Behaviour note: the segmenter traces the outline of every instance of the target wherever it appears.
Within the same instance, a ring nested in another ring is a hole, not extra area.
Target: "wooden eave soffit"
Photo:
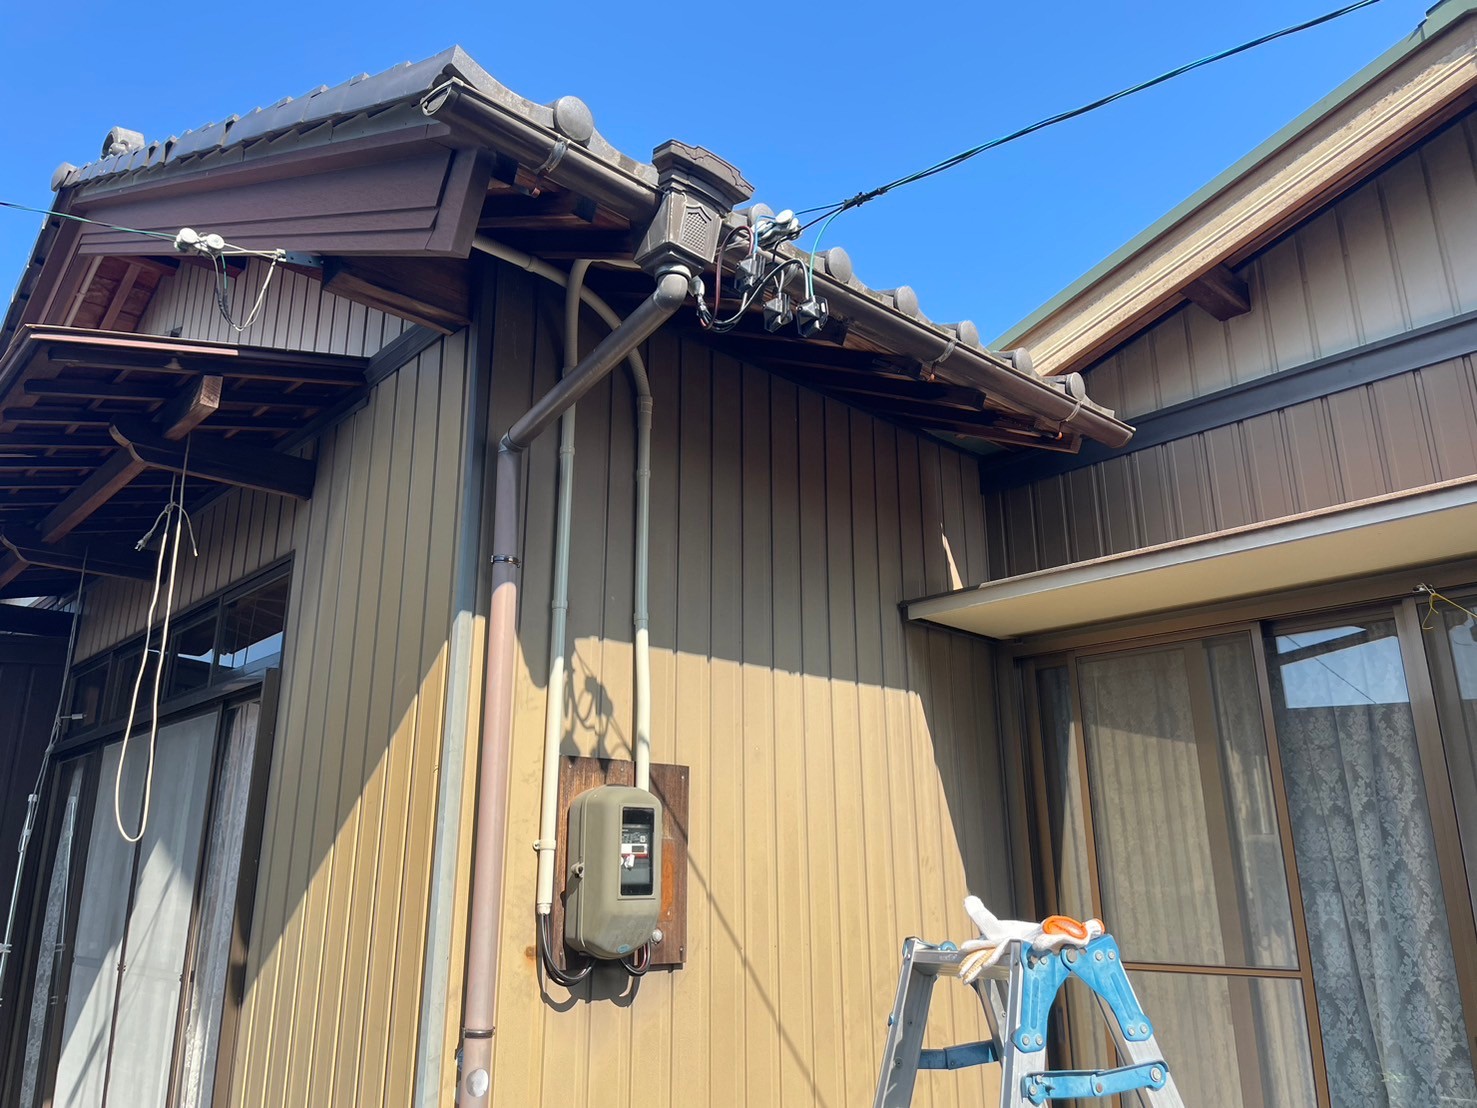
[[[1183,291],[1186,297],[1221,322],[1251,312],[1251,299],[1248,283],[1222,264],[1216,266],[1203,276],[1187,285]]]

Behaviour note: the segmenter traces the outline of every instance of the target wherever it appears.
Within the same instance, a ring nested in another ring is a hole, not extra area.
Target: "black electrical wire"
[[[572,973],[562,970],[555,964],[551,952],[552,939],[549,931],[551,918],[551,914],[539,914],[537,922],[537,939],[540,955],[546,974],[557,983],[567,988],[572,988],[588,978],[596,963],[593,958],[585,958],[583,965]]]
[[[798,215],[817,214],[803,226],[807,228],[819,221],[860,206],[898,188],[937,175],[985,152],[1049,127],[1084,115],[1132,95],[1149,89],[1195,70],[1232,57],[1266,44],[1316,27],[1377,3],[1382,0],[1358,0],[1353,3],[1306,21],[1286,27],[1170,70],[1146,81],[1124,88],[1086,104],[1042,119],[1004,135],[970,148],[924,169],[855,195],[844,201],[802,210]]]
[[[621,963],[631,977],[635,978],[644,977],[650,968],[651,952],[651,944],[647,943],[640,947],[627,958],[622,959]]]
[[[99,226],[111,230],[174,241],[176,236],[170,233],[145,230],[117,225],[57,210],[38,208],[7,201],[0,200],[0,207],[60,218],[80,223]]]

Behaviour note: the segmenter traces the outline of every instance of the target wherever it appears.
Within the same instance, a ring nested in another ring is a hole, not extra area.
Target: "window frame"
[[[1079,763],[1079,804],[1085,828],[1086,855],[1094,912],[1102,913],[1099,868],[1078,668],[1083,660],[1152,650],[1243,633],[1250,636],[1298,956],[1297,971],[1124,961],[1130,971],[1280,978],[1300,976],[1317,1105],[1326,1108],[1331,1102],[1306,922],[1275,715],[1267,640],[1268,635],[1326,627],[1336,621],[1384,620],[1393,622],[1401,655],[1442,884],[1473,1063],[1477,1070],[1477,951],[1467,941],[1477,934],[1477,880],[1464,864],[1459,806],[1477,794],[1454,779],[1448,768],[1448,730],[1459,709],[1444,682],[1442,646],[1422,634],[1423,603],[1407,591],[1410,581],[1439,578],[1471,582],[1444,587],[1442,591],[1468,604],[1477,598],[1477,560],[1388,574],[1370,581],[1270,595],[1196,612],[1187,611],[1138,623],[1045,635],[1011,644],[1022,722],[1020,733],[1027,784],[1024,810],[1033,836],[1023,854],[1042,914],[1057,911],[1058,887],[1049,848],[1053,842],[1047,794],[1049,784],[1039,699],[1041,670],[1064,666],[1069,676],[1072,735]],[[1058,1010],[1052,1030],[1066,1043],[1066,1023]],[[1396,578],[1404,584],[1398,593],[1389,589]]]
[[[1203,663],[1208,642],[1243,635],[1249,640],[1262,719],[1297,960],[1294,968],[1123,959],[1128,972],[1298,981],[1306,1023],[1315,1097],[1320,1108],[1330,1105],[1328,1079],[1314,985],[1306,922],[1293,849],[1292,832],[1276,730],[1272,724],[1272,704],[1261,622],[1252,621],[1176,631],[1133,640],[1105,637],[1101,643],[1017,659],[1020,693],[1026,709],[1026,771],[1032,783],[1027,800],[1035,841],[1030,847],[1032,877],[1039,896],[1042,916],[1059,912],[1058,883],[1053,864],[1041,865],[1045,846],[1053,842],[1048,796],[1049,783],[1039,697],[1041,670],[1065,668],[1068,676],[1070,725],[1077,763],[1079,808],[1084,830],[1084,849],[1093,914],[1101,917],[1103,910],[1097,819],[1093,797],[1080,672],[1081,664],[1105,658],[1148,654],[1174,648],[1193,651]],[[1197,673],[1189,675],[1189,693],[1197,734],[1203,722],[1214,717],[1208,679]],[[1233,1015],[1239,1039],[1254,1025],[1254,1014],[1233,997]],[[1259,1090],[1261,1078],[1248,1051],[1241,1051],[1244,1086]],[[1053,1014],[1052,1034],[1070,1049],[1065,1011],[1059,1003]],[[1216,759],[1216,784],[1224,790],[1224,766]],[[1116,1048],[1104,1024],[1103,1033],[1110,1059]],[[1255,1042],[1254,1033],[1243,1041]]]
[[[209,861],[210,833],[220,800],[220,776],[232,710],[255,701],[259,704],[236,888],[222,1008],[219,1014],[212,1103],[225,1102],[235,1061],[235,1040],[245,988],[245,958],[250,945],[260,849],[264,831],[282,671],[291,648],[288,632],[291,598],[292,560],[289,556],[212,594],[170,621],[180,626],[213,616],[216,636],[209,682],[203,687],[165,699],[173,666],[167,666],[161,682],[160,726],[212,712],[217,716],[198,872],[191,897],[190,918],[178,995],[166,1103],[173,1105],[178,1097],[189,988],[197,964],[206,866]],[[69,767],[81,762],[82,780],[60,948],[66,951],[52,983],[53,1010],[48,1014],[39,1064],[38,1105],[52,1105],[72,968],[71,956],[88,862],[87,851],[99,790],[109,786],[101,780],[102,750],[121,737],[127,719],[117,715],[65,735],[57,744],[48,774],[36,860],[37,873],[49,874],[55,861],[64,807],[51,803]],[[219,644],[227,604],[283,580],[288,583],[288,610],[284,610],[282,653],[276,664],[252,673],[220,679]],[[109,673],[101,700],[105,706],[133,671],[117,662],[138,650],[146,637],[142,631],[71,667],[65,692],[70,709],[77,675],[105,668]],[[28,902],[20,907],[28,920],[14,1006],[19,1013],[34,989],[41,931],[35,924],[45,910],[47,881],[35,880]],[[0,1046],[0,1092],[10,1101],[18,1099],[24,1075],[24,1018],[13,1019],[8,1042]],[[135,715],[135,729],[150,722],[149,705],[141,703]],[[130,890],[129,913],[137,890]]]

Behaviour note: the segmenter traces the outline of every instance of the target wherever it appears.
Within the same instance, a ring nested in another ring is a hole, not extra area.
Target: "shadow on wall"
[[[900,601],[951,587],[955,575],[985,580],[984,522],[972,463],[960,455],[665,332],[645,350],[656,402],[652,488],[653,760],[691,767],[688,967],[672,980],[638,987],[703,993],[704,1057],[681,1062],[724,1089],[723,1027],[747,1036],[747,1054],[790,1074],[814,1104],[855,1101],[832,1092],[869,1067],[825,1055],[823,1030],[872,1043],[896,985],[896,951],[907,934],[960,938],[968,926],[959,902],[968,890],[1005,906],[1011,894],[991,649],[985,642],[904,623]],[[633,678],[634,406],[624,371],[583,399],[578,412],[570,600],[571,679],[563,753],[630,758]],[[610,1032],[602,1016],[561,1014],[587,1001],[633,1002],[623,977],[586,983],[564,999],[544,993],[545,1017],[519,1005],[541,987],[532,947],[533,853],[509,849],[500,1050],[544,1059],[544,1077],[508,1097],[562,1095],[566,1068],[583,1071],[596,1063],[563,1056],[563,1042]],[[546,680],[557,444],[552,433],[529,451],[520,639],[523,664],[515,722],[510,844],[535,837]],[[494,410],[515,414],[553,383],[560,355],[553,328],[520,274],[499,284],[499,321],[524,375],[496,366]],[[530,340],[502,320],[541,318]],[[813,1002],[796,1007],[795,981]],[[685,1038],[674,1006],[672,1037]]]
[[[984,518],[971,460],[664,331],[646,349],[656,400],[651,541],[654,760],[691,766],[689,962],[706,964],[709,1044],[695,1073],[723,1088],[722,1027],[749,1022],[750,1054],[800,1076],[815,1103],[852,1102],[853,1069],[818,1046],[826,1026],[870,1040],[895,984],[895,951],[908,933],[958,938],[967,928],[960,901],[968,890],[1004,904],[1010,893],[991,648],[981,641],[903,623],[899,601],[987,577]],[[342,1103],[404,1102],[415,1066],[445,700],[465,394],[465,335],[440,343],[378,388],[370,404],[322,441],[317,493],[296,524],[292,612],[232,1102],[272,1104],[325,1094]],[[630,387],[623,374],[593,391],[579,406],[570,625],[574,679],[565,753],[624,757],[630,754],[634,438]],[[536,835],[547,650],[557,436],[548,434],[530,450],[510,844]],[[523,273],[497,270],[492,409],[503,426],[554,383],[560,360],[553,300]],[[504,987],[537,997],[533,960],[508,956],[531,942],[534,857],[510,846]],[[814,1002],[799,1012],[780,980],[805,979]],[[503,1025],[504,1045],[543,1031]]]

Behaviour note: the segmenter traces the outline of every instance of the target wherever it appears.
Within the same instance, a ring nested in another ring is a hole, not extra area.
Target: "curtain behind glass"
[[[83,778],[83,763],[78,759],[63,766],[59,774],[62,819],[46,894],[31,1003],[28,1015],[26,1041],[23,1059],[20,1104],[25,1108],[35,1106],[48,1019],[56,998],[53,994],[66,928],[66,914],[73,863],[73,852]]]
[[[181,1108],[208,1108],[212,1101],[221,1015],[225,994],[241,859],[241,845],[245,832],[260,705],[257,701],[232,709],[226,729],[226,748],[217,789],[217,805],[212,819],[201,907],[195,972],[191,975],[186,1016],[186,1034],[178,1102]]]
[[[87,1108],[102,1104],[117,982],[132,871],[133,849],[119,834],[114,819],[114,783],[119,763],[120,744],[113,744],[103,750],[100,779],[83,873],[83,886],[75,932],[61,1048],[55,1084],[54,1104]],[[121,808],[125,818],[137,821],[141,808],[144,760],[129,758],[121,790]]]
[[[201,860],[204,817],[208,799],[218,713],[212,713],[160,729],[150,817],[138,850],[137,873],[118,997],[118,1019],[112,1048],[109,1103],[120,1108],[163,1108],[168,1091],[182,979],[196,882]]]
[[[108,1101],[123,1108],[162,1108],[167,1095],[181,987],[219,713],[212,713],[160,728],[149,821],[139,845],[129,844],[119,833],[114,814],[114,786],[122,743],[105,747],[85,866],[53,1104],[77,1108],[103,1105],[105,1090],[111,1090]],[[147,737],[131,742],[121,790],[121,810],[126,827],[135,831],[141,818],[147,755]]]
[[[1286,779],[1326,1059],[1334,1108],[1401,1108],[1412,1105],[1471,1105],[1477,1100],[1415,732],[1394,623],[1380,620],[1315,631],[1277,634],[1269,646],[1274,662],[1274,708]]]
[[[1292,968],[1297,964],[1292,923],[1250,639],[1244,635],[1083,660],[1080,678],[1104,919],[1130,959],[1204,966],[1229,965]]]

